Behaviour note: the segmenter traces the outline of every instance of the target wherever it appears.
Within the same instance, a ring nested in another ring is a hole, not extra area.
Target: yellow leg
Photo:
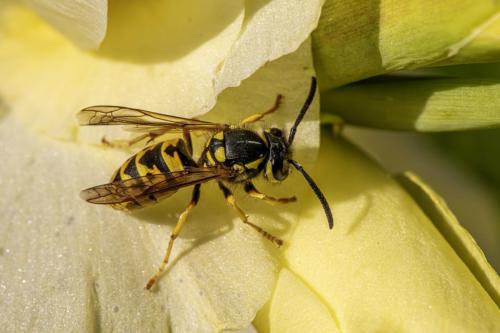
[[[171,234],[168,246],[163,260],[158,270],[149,280],[146,286],[146,290],[150,290],[158,280],[160,276],[164,270],[168,262],[173,246],[175,240],[179,234],[183,226],[186,221],[187,217],[191,210],[195,207],[198,202],[200,194],[200,184],[198,184],[194,187],[191,201],[184,211],[180,216],[178,221],[174,229]]]
[[[244,188],[246,193],[250,195],[251,197],[266,201],[266,202],[271,204],[284,203],[296,202],[297,200],[295,196],[290,197],[286,198],[277,198],[266,195],[258,191],[255,187],[252,182],[246,182]]]
[[[102,137],[101,142],[103,144],[110,147],[115,148],[127,149],[140,142],[147,139],[146,144],[148,144],[155,140],[158,137],[164,134],[169,130],[165,129],[155,129],[147,133],[139,135],[129,140],[109,140],[105,138],[107,137]]]
[[[151,136],[148,134],[144,134],[139,136],[138,136],[130,140],[109,140],[105,138],[107,137],[102,137],[101,142],[103,145],[114,148],[123,148],[121,149],[129,148],[135,144]]]
[[[247,224],[257,231],[264,237],[272,242],[279,247],[284,244],[282,240],[274,236],[260,227],[252,223],[248,220],[247,216],[237,204],[236,205],[235,199],[231,191],[223,184],[219,181],[219,186],[223,193],[226,200],[231,206],[238,214],[243,223]]]
[[[263,113],[257,113],[246,118],[242,121],[241,120],[240,126],[258,121],[265,117],[265,116],[274,112],[279,108],[281,101],[283,97],[280,93],[276,98],[275,103],[272,108]]]

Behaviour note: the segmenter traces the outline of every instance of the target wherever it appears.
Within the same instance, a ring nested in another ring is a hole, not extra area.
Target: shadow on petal
[[[244,10],[242,1],[215,0],[208,3],[202,0],[174,1],[110,1],[108,31],[106,36],[99,50],[94,54],[98,56],[136,63],[156,63],[175,60],[183,57],[220,34],[231,25],[237,23],[238,18]]]

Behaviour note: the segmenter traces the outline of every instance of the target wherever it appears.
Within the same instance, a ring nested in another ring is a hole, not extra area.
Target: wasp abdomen
[[[113,175],[112,181],[122,181],[154,174],[158,174],[178,171],[182,171],[186,167],[195,167],[197,165],[189,153],[185,141],[181,139],[175,139],[161,142],[143,149],[128,159]],[[170,191],[161,195],[152,195],[142,199],[140,205],[149,203],[156,203],[159,199],[173,194],[176,191]],[[130,203],[125,206],[129,209],[139,205]],[[115,208],[124,208],[119,205],[115,205]]]
[[[180,139],[175,139],[161,142],[143,149],[128,159],[114,174],[111,181],[122,181],[154,174],[158,174],[178,171],[182,171],[187,166],[195,167],[197,165],[188,152],[187,146],[184,140]],[[159,194],[153,194],[143,198],[139,201],[113,205],[114,208],[121,209],[131,209],[146,205],[155,203],[160,199],[167,197],[175,193],[176,189]]]

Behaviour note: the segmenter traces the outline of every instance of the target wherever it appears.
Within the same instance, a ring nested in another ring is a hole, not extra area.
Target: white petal
[[[0,168],[0,276],[0,325],[6,331],[113,331],[150,332],[172,331],[181,332],[207,332],[246,327],[270,295],[275,282],[276,264],[274,257],[279,252],[252,229],[241,224],[227,206],[214,183],[203,187],[200,204],[193,212],[175,245],[170,267],[159,282],[159,292],[148,292],[143,289],[147,280],[157,267],[164,253],[170,230],[189,199],[190,190],[183,190],[159,205],[130,215],[104,207],[93,206],[78,198],[78,192],[83,188],[105,182],[111,173],[128,156],[126,152],[89,145],[62,142],[31,132],[19,119],[18,111],[10,109],[0,121],[0,156],[10,156]],[[237,88],[231,89],[222,94],[216,109],[208,116],[219,119],[227,114],[236,117],[230,110],[236,107],[242,117],[266,109],[272,104],[277,93],[285,94],[285,100],[280,110],[269,118],[268,123],[292,123],[306,95],[312,73],[310,41],[296,52],[267,65]],[[241,204],[254,222],[277,234],[284,233],[296,216],[299,206],[294,204],[285,210],[262,206],[261,202],[251,203],[241,199]],[[296,139],[297,147],[317,146],[318,102],[317,97]],[[298,191],[303,181],[289,183],[270,192],[285,194]]]
[[[110,2],[108,32],[99,50],[93,53],[84,53],[63,39],[46,25],[31,14],[16,8],[0,12],[0,76],[9,80],[0,80],[0,95],[16,112],[23,121],[37,130],[57,138],[74,139],[77,130],[73,115],[81,108],[95,104],[117,104],[188,117],[204,114],[215,105],[216,97],[224,88],[236,85],[265,63],[297,48],[305,39],[317,22],[322,1],[312,0],[291,3],[275,0],[266,3],[238,0],[219,0],[208,3],[202,0],[176,1],[151,1]]]
[[[60,0],[56,1],[46,0],[24,0],[36,10],[38,14],[51,24],[73,42],[79,46],[86,49],[95,49],[100,45],[106,33],[107,19],[107,0],[81,0],[77,1],[67,0]]]
[[[245,5],[245,20],[239,38],[235,43],[216,80],[216,91],[220,92],[226,87],[239,85],[241,80],[251,75],[254,71],[265,63],[297,49],[317,26],[324,0],[309,0],[299,1],[275,0],[267,2],[259,0],[246,0]]]

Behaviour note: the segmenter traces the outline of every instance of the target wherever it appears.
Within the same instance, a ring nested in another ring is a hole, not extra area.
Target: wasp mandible
[[[147,138],[149,142],[167,133],[176,132],[180,138],[161,141],[146,147],[128,159],[113,175],[109,183],[85,189],[81,193],[81,197],[90,203],[110,205],[118,209],[132,209],[141,207],[172,195],[180,188],[194,186],[191,200],[181,215],[171,234],[164,258],[156,273],[151,277],[146,286],[148,290],[155,284],[167,265],[174,242],[186,221],[188,215],[199,201],[201,184],[215,179],[229,205],[235,210],[241,220],[278,246],[282,245],[283,241],[248,220],[247,216],[237,204],[233,195],[227,184],[231,183],[242,184],[246,192],[252,197],[273,203],[286,203],[295,201],[296,197],[282,198],[275,198],[259,192],[251,180],[261,174],[270,182],[280,182],[286,179],[289,173],[290,164],[301,173],[323,206],[330,230],[333,226],[333,218],[328,202],[314,181],[297,161],[293,160],[291,147],[298,127],[314,98],[317,84],[313,76],[308,95],[286,139],[281,130],[273,127],[260,133],[247,129],[246,125],[259,121],[279,108],[282,96],[278,95],[273,107],[265,112],[252,115],[242,121],[236,126],[199,120],[176,117],[127,107],[102,105],[88,107],[77,113],[80,125],[129,125],[143,134],[129,141],[130,146]],[[211,134],[199,156],[196,160],[193,155],[192,132],[203,131]]]

